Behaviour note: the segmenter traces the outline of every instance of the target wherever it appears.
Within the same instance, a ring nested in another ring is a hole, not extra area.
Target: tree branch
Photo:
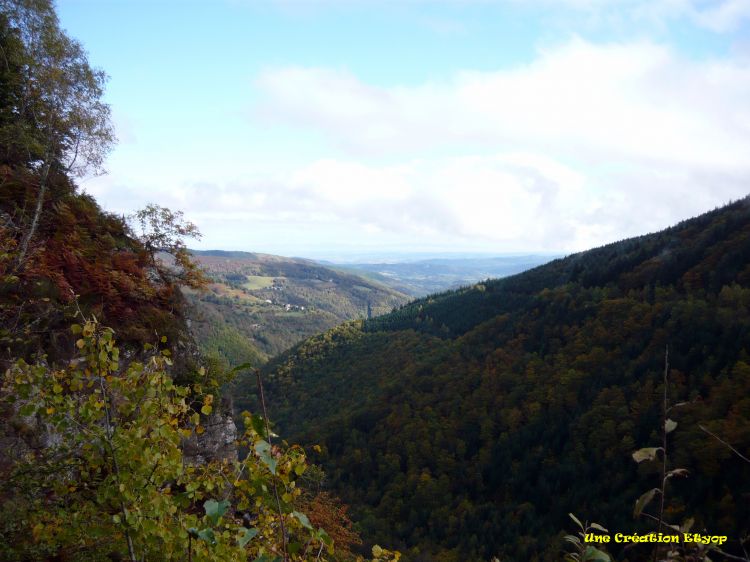
[[[731,445],[713,433],[703,426],[699,424],[699,428],[706,433],[713,437],[721,443],[727,447],[744,461],[750,463],[750,460],[738,451]]]

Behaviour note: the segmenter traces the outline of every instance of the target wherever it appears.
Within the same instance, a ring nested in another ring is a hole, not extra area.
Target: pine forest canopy
[[[701,429],[701,425],[750,459],[750,199],[745,199],[665,230],[570,256],[521,274],[415,300],[390,314],[344,325],[300,344],[268,365],[269,401],[280,431],[301,443],[320,443],[323,452],[317,457],[331,477],[332,488],[350,505],[366,536],[401,548],[407,560],[559,560],[570,511],[620,533],[653,531],[647,519],[632,520],[635,500],[659,481],[654,463],[634,463],[634,450],[661,442],[660,431],[665,347],[669,345],[670,367],[667,395],[670,404],[686,402],[669,414],[678,424],[671,436],[667,469],[687,468],[690,477],[670,480],[665,509],[671,524],[695,518],[694,528],[730,537],[725,549],[737,557],[743,552],[739,541],[748,535],[750,465]],[[615,553],[617,560],[644,560],[652,554],[642,547]],[[253,407],[254,399],[248,395],[234,398],[242,407]]]

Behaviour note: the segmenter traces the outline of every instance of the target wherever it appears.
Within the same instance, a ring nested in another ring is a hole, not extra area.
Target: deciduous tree
[[[103,173],[103,161],[115,141],[109,106],[102,101],[106,73],[90,66],[86,53],[80,43],[65,35],[50,0],[0,0],[3,52],[7,82],[3,90],[3,99],[12,105],[4,109],[0,138],[6,155],[15,155],[14,165],[23,164],[37,174],[38,184],[33,215],[20,244],[18,263],[22,266],[30,243],[37,229],[44,205],[44,199],[51,175],[59,173],[80,176]]]

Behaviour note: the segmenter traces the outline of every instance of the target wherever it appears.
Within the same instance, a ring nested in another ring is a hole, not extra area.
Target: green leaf
[[[205,541],[210,544],[215,545],[217,541],[214,533],[212,529],[206,528],[207,529],[200,530],[197,535],[201,539]]]
[[[331,547],[333,546],[333,540],[324,529],[320,528],[319,530],[318,528],[318,535],[323,542],[326,546]]]
[[[596,523],[591,523],[590,526],[590,528],[595,529],[601,531],[605,533],[609,533],[609,531],[600,525]]]
[[[649,460],[650,461],[655,459],[657,451],[662,449],[659,447],[653,447],[649,448],[643,448],[636,451],[631,455],[637,464],[645,460]]]
[[[229,372],[234,373],[243,370],[249,369],[253,369],[255,367],[250,363],[244,363],[234,368]]]
[[[571,513],[569,513],[569,517],[583,530],[584,528],[581,522]]]
[[[215,526],[218,522],[219,518],[225,514],[230,504],[229,500],[222,500],[221,502],[217,502],[212,499],[208,499],[204,504],[204,509],[207,515]]]
[[[303,513],[297,511],[293,511],[292,514],[304,527],[310,530],[314,530],[307,516]]]
[[[261,416],[257,414],[253,414],[250,418],[251,426],[258,434],[267,439],[267,435],[266,433],[264,420]]]
[[[259,534],[259,530],[255,528],[249,529],[242,527],[240,530],[242,531],[242,535],[239,537],[238,542],[240,547],[243,548],[246,546],[249,541]]]
[[[276,474],[276,470],[277,462],[273,457],[271,453],[271,445],[267,442],[262,440],[255,443],[255,448],[256,452],[263,463],[268,467],[272,474]]]
[[[608,554],[592,546],[588,546],[585,550],[583,554],[582,561],[590,561],[611,562],[611,559]]]
[[[659,489],[654,488],[641,495],[637,501],[634,510],[634,517],[638,517],[642,512],[644,508],[649,504],[654,497],[657,492],[659,492]]]
[[[28,416],[32,415],[36,412],[36,408],[34,404],[27,403],[19,409],[19,414],[22,416]]]
[[[665,478],[665,479],[670,478],[675,476],[686,477],[689,475],[689,471],[687,469],[683,468],[676,468],[666,473]]]
[[[674,421],[668,418],[665,422],[665,431],[667,434],[671,432],[676,428],[678,424]]]

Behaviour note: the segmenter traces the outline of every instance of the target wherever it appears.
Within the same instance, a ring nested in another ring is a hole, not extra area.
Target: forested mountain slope
[[[749,457],[750,448],[750,202],[745,199],[657,233],[623,241],[561,259],[522,274],[418,300],[393,313],[364,322],[350,323],[302,343],[267,368],[269,407],[282,432],[300,442],[322,445],[320,460],[367,535],[407,549],[408,560],[560,560],[563,531],[570,530],[568,511],[602,524],[614,533],[646,532],[655,528],[646,518],[633,519],[634,502],[646,490],[660,486],[657,463],[636,464],[631,457],[635,449],[661,444],[664,352],[669,347],[670,366],[667,394],[670,403],[688,402],[668,414],[679,425],[669,436],[668,468],[687,467],[690,477],[669,480],[664,517],[674,524],[694,516],[696,529],[729,536],[725,551],[741,553],[738,540],[750,531],[750,465],[700,428],[700,424]],[[620,552],[617,559],[640,560],[651,555],[647,547],[639,546]]]
[[[69,355],[72,338],[68,327],[80,310],[108,325],[117,327],[119,341],[139,346],[156,334],[165,335],[174,343],[183,340],[182,298],[173,279],[162,276],[145,246],[134,238],[121,218],[104,212],[91,196],[77,193],[75,186],[64,174],[49,174],[38,226],[24,258],[18,259],[23,237],[31,220],[29,209],[35,205],[39,186],[38,178],[25,170],[5,165],[0,168],[0,346],[9,357],[31,358],[35,353],[46,353],[51,361]]]
[[[408,297],[379,283],[353,273],[337,271],[308,260],[256,253],[217,251],[192,251],[193,259],[207,271],[212,281],[207,291],[187,293],[193,307],[192,330],[204,351],[220,355],[230,366],[248,362],[259,364],[306,338],[324,331],[345,321],[388,312],[407,301]]]
[[[114,139],[108,106],[102,101],[105,73],[89,65],[83,46],[63,31],[51,0],[0,0],[0,561],[9,562],[194,561],[201,562],[353,560],[352,550],[360,541],[340,501],[313,484],[323,473],[309,468],[301,448],[271,441],[267,420],[257,414],[244,416],[245,431],[239,434],[219,390],[232,374],[205,364],[190,335],[181,287],[201,288],[206,280],[188,254],[183,238],[200,234],[181,214],[151,203],[127,219],[107,212],[77,187],[74,178],[99,172]],[[372,562],[397,562],[399,554],[379,547],[372,549]]]

